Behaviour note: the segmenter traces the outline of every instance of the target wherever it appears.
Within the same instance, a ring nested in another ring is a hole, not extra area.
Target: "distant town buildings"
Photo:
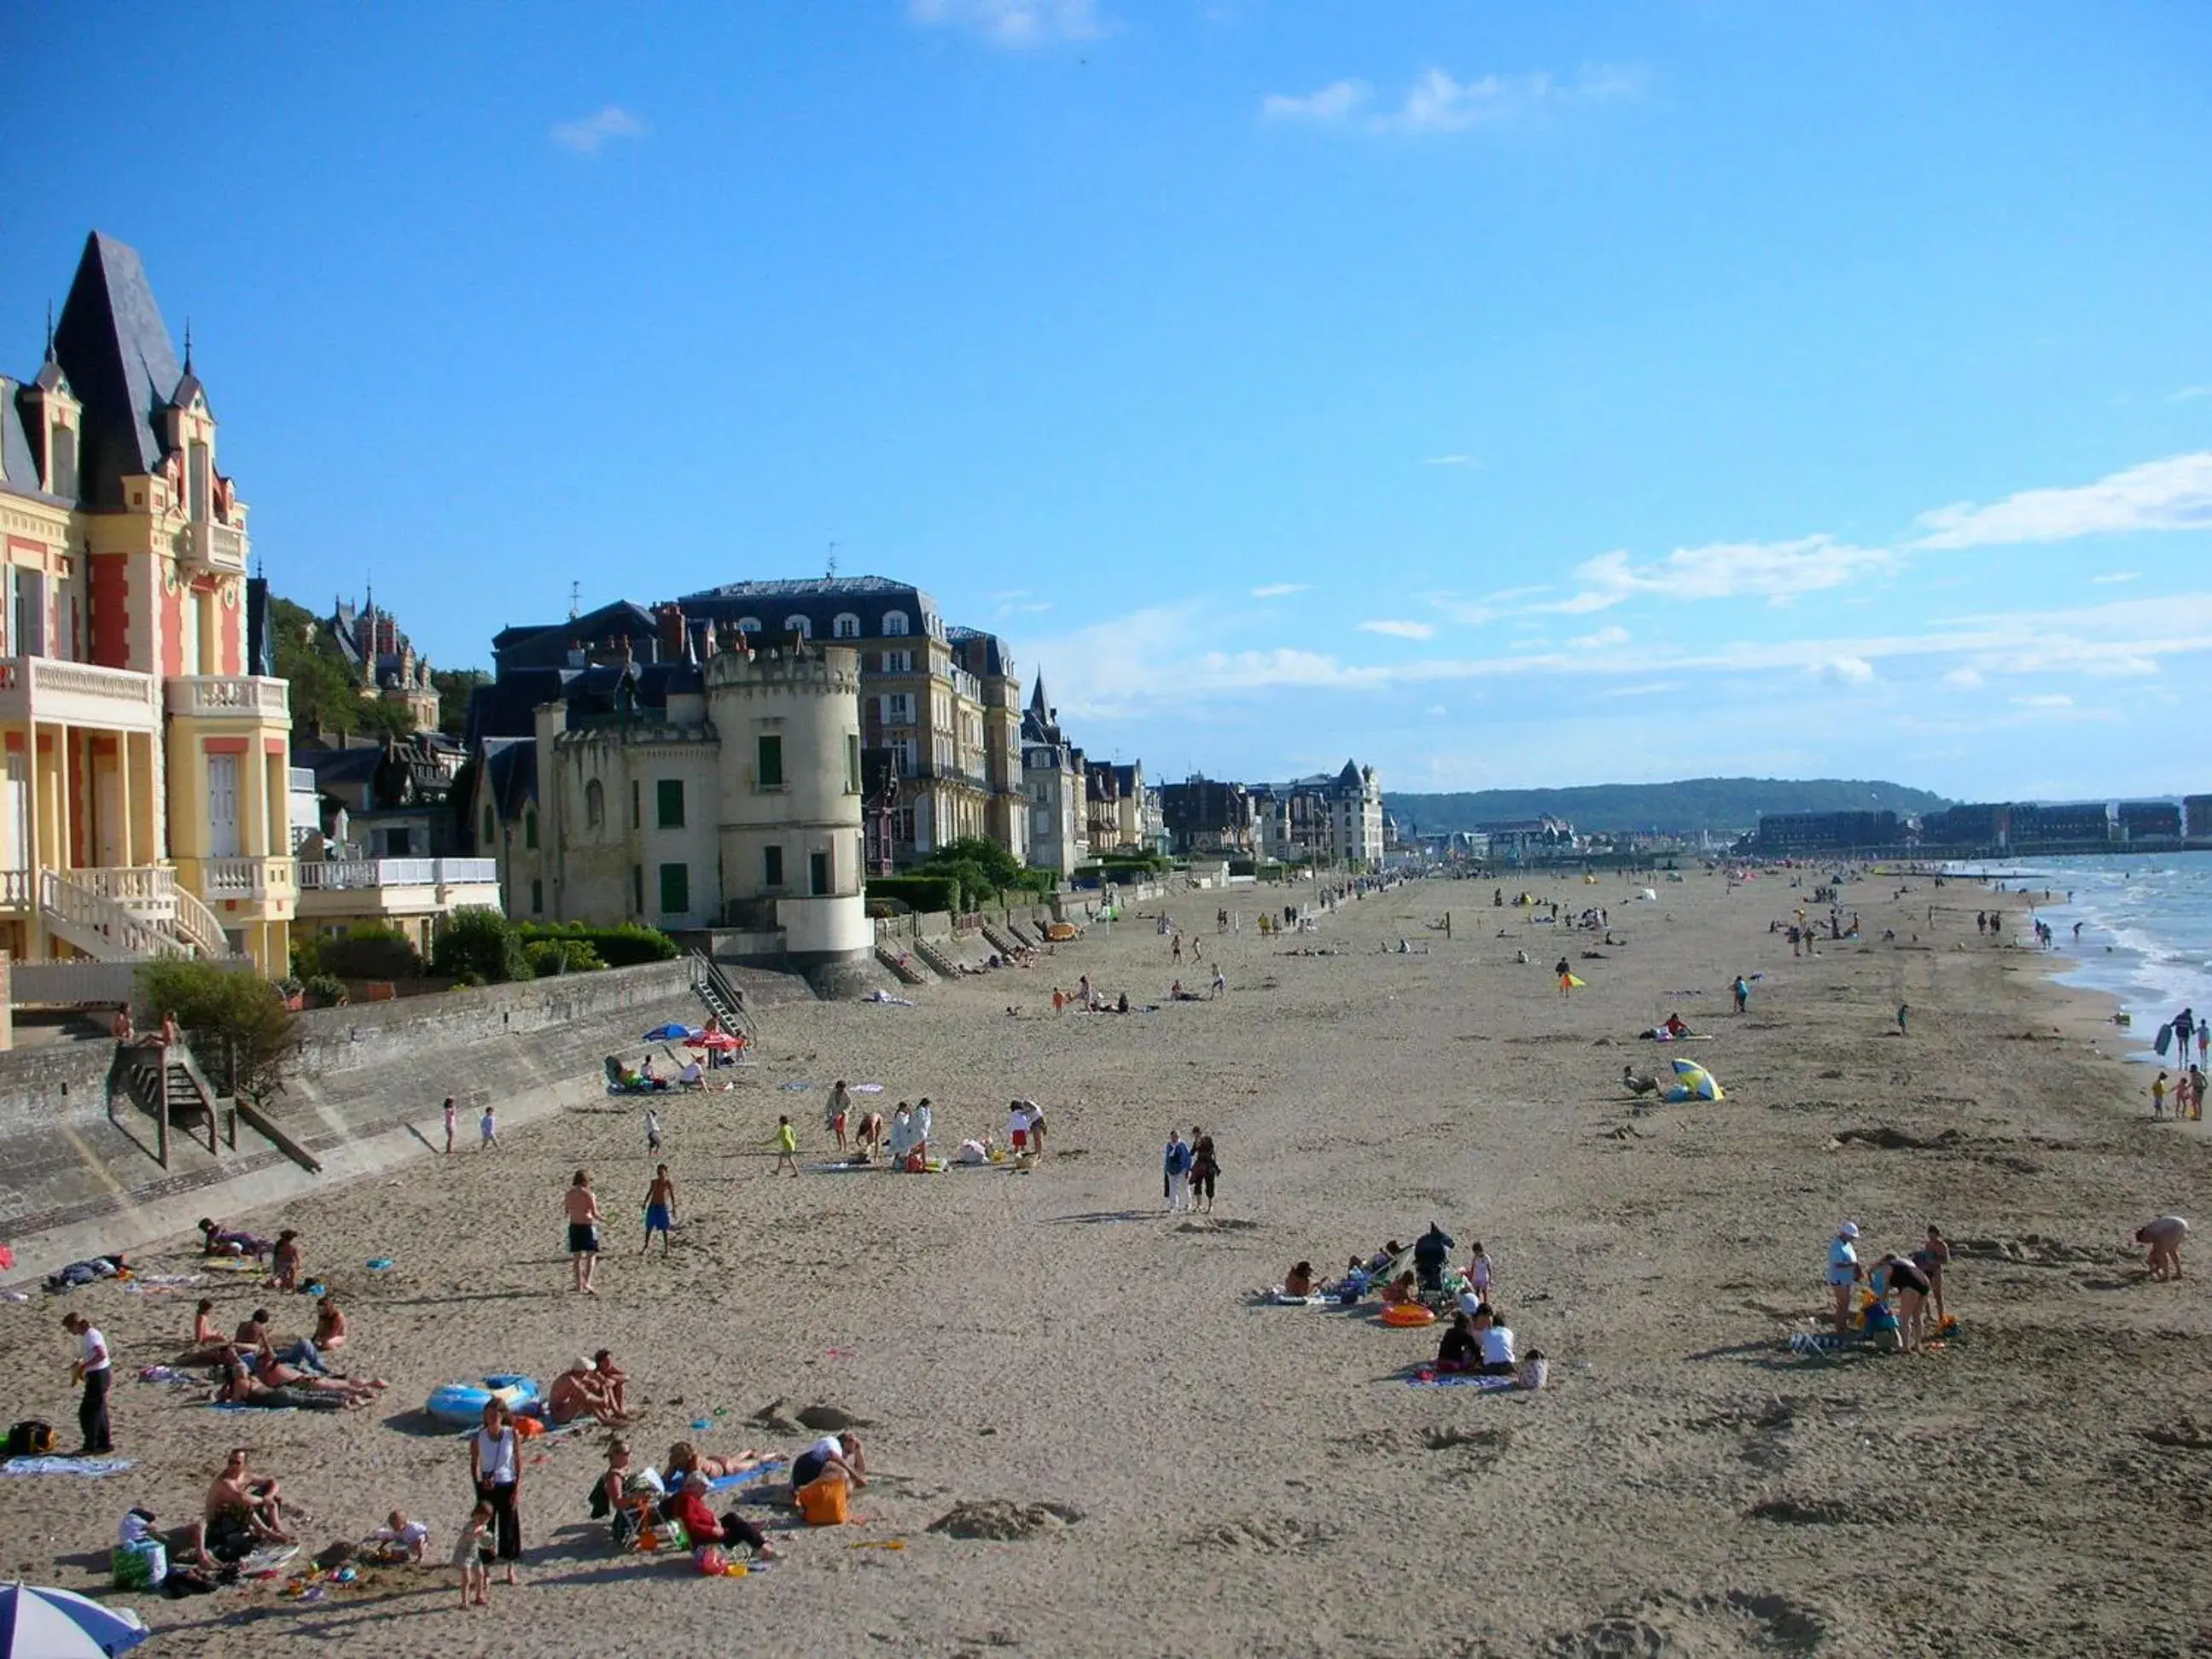
[[[1374,769],[1348,760],[1340,772],[1317,774],[1281,783],[1246,786],[1196,777],[1161,788],[1162,825],[1172,851],[1181,856],[1257,857],[1280,862],[1320,862],[1370,868],[1381,863],[1389,849],[1381,788]]]
[[[1765,856],[1785,857],[1810,853],[1884,848],[1900,844],[1901,823],[1893,810],[1769,814],[1759,817],[1754,838],[1756,851]]]
[[[1066,878],[1084,863],[1090,851],[1087,805],[1087,768],[1083,750],[1068,741],[1060,727],[1057,708],[1050,707],[1041,672],[1020,724],[1024,787],[1030,803],[1029,863]]]
[[[1900,820],[1894,812],[1860,811],[1763,816],[1742,847],[1768,856],[1853,851],[1918,852],[1958,857],[2014,854],[2085,852],[2118,846],[2179,847],[2185,840],[2212,837],[2212,797],[2193,796],[2179,804],[2169,800],[2061,803],[1967,803]]]
[[[440,724],[440,696],[433,682],[430,659],[417,653],[390,614],[376,608],[372,591],[360,607],[343,599],[336,599],[331,615],[319,620],[318,626],[360,685],[364,697],[404,706],[420,731],[434,731]]]

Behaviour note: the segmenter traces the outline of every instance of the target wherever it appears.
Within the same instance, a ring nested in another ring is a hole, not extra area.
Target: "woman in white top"
[[[491,1507],[497,1558],[505,1563],[506,1583],[517,1583],[516,1564],[521,1555],[521,1539],[518,1505],[520,1463],[518,1437],[504,1402],[493,1399],[484,1407],[483,1427],[469,1437],[471,1477],[477,1499]]]

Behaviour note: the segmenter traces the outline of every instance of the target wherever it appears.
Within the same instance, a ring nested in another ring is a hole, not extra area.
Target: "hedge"
[[[957,912],[959,908],[961,882],[956,875],[908,875],[871,878],[865,885],[867,902],[896,902],[916,912]]]
[[[542,942],[581,943],[596,954],[600,966],[623,967],[674,959],[680,952],[674,939],[658,929],[635,923],[594,927],[577,922],[567,924],[515,923],[516,936],[526,949]],[[568,970],[576,971],[580,964],[573,955],[568,961]]]

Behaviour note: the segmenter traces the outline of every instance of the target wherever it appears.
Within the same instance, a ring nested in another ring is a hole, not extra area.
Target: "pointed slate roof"
[[[1033,692],[1030,704],[1030,710],[1042,719],[1048,716],[1049,706],[1040,669],[1036,678]]]
[[[55,333],[55,357],[83,407],[83,440],[80,462],[80,489],[82,498],[95,507],[123,506],[122,478],[157,471],[167,449],[154,423],[155,414],[167,406],[184,376],[138,255],[133,248],[95,231],[89,235]]]

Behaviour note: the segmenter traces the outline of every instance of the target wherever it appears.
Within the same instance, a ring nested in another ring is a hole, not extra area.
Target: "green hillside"
[[[1385,806],[1406,832],[1431,834],[1475,829],[1487,823],[1551,816],[1567,819],[1579,830],[1591,832],[1638,830],[1662,833],[1734,832],[1752,829],[1761,814],[1887,808],[1903,815],[1939,810],[1951,803],[1936,794],[1886,781],[1709,778],[1656,784],[1614,784],[1549,789],[1494,790],[1454,793],[1385,793]]]

